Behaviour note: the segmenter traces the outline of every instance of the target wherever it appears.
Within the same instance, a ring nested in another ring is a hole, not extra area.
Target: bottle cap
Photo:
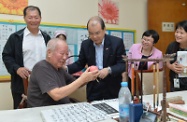
[[[127,87],[128,86],[128,82],[121,82],[121,86],[123,87]]]

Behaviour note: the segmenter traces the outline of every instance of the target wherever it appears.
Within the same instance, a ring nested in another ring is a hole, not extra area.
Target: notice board
[[[53,37],[54,39],[54,32],[57,30],[65,30],[67,33],[67,42],[69,47],[72,52],[72,55],[77,55],[79,54],[80,46],[83,40],[87,39],[88,37],[88,33],[86,27],[87,26],[79,25],[62,24],[58,23],[41,23],[40,29],[43,31],[44,31],[50,35],[52,39]],[[10,79],[10,74],[8,73],[2,60],[2,52],[5,44],[7,40],[10,35],[11,34],[21,29],[26,27],[26,25],[23,21],[9,20],[0,20],[0,82],[3,81],[9,81]],[[126,29],[112,28],[107,28],[106,34],[113,35],[121,38],[125,41],[124,42],[127,53],[128,51],[131,46],[135,41],[135,30]],[[74,61],[78,58],[76,57],[75,56]]]

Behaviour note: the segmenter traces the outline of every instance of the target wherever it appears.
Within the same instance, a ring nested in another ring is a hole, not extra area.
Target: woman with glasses
[[[128,58],[131,59],[154,59],[158,58],[159,59],[163,57],[162,52],[154,46],[158,41],[159,39],[159,34],[154,30],[147,30],[142,34],[141,43],[133,44],[129,50],[128,54]],[[147,70],[152,68],[154,62],[148,61],[150,62],[134,62],[134,69],[137,70]],[[130,79],[128,80],[131,80],[131,66],[129,63],[128,70],[128,75]],[[161,68],[163,67],[163,63],[161,62],[159,62],[159,68]],[[131,82],[129,82],[129,88],[131,88],[130,85]]]

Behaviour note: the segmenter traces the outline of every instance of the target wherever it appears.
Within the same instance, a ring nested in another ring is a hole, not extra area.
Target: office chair
[[[71,94],[69,96],[70,101],[74,103],[80,102],[84,102],[87,101],[86,96],[86,85],[83,86],[79,88]],[[80,78],[80,76],[83,72],[84,71],[81,71],[77,72],[71,75],[77,79],[79,76]]]
[[[87,101],[86,94],[86,85],[85,85],[81,87],[75,91],[70,95],[69,96],[70,100],[75,100],[77,102],[86,102]]]
[[[143,71],[138,70],[134,71],[138,74],[137,76],[137,80],[136,80],[139,84],[141,80],[142,79],[142,89],[143,95],[147,95],[155,93],[154,92],[154,79],[157,79],[158,77],[158,87],[159,93],[162,93],[163,89],[163,73],[164,73],[163,69],[159,69],[158,73],[158,75],[156,70],[154,74],[154,70],[150,69],[152,70],[141,70]],[[142,76],[142,78],[140,77]],[[142,72],[142,75],[141,74]]]

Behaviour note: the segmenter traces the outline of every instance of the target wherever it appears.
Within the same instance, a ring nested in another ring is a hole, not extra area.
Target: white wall
[[[8,82],[4,83],[6,82],[2,83],[0,83],[0,110],[6,110],[14,108],[13,107],[13,103],[10,89],[10,82],[6,83]]]
[[[44,0],[30,0],[29,3],[31,5],[35,5],[39,7],[40,7],[42,14],[42,22],[49,22],[56,23],[69,24],[82,25],[86,25],[88,20],[91,16],[98,15],[98,0],[52,0],[48,1]],[[117,25],[107,24],[106,26],[110,28],[119,28],[132,29],[137,31],[137,39],[138,43],[140,39],[142,34],[147,28],[147,0],[114,0],[119,2],[119,25]],[[14,20],[23,20],[23,16],[6,15],[0,14],[0,18],[6,19],[10,19],[14,18]]]
[[[38,6],[41,10],[42,14],[42,22],[46,22],[64,24],[82,25],[86,25],[89,18],[92,16],[98,15],[98,0],[47,0],[29,0],[29,5],[34,5]],[[147,0],[115,0],[119,2],[119,25],[117,25],[107,24],[106,27],[111,28],[120,28],[136,30],[136,41],[139,42],[142,34],[147,28]],[[12,102],[11,104],[4,100],[2,96],[9,96],[10,88],[9,83],[0,83],[0,90],[3,91],[0,95],[0,111],[3,103],[10,104],[4,109],[10,109],[10,106],[12,106]],[[19,16],[0,14],[0,19],[12,20],[12,18],[14,18],[13,20],[23,20],[23,16]]]

